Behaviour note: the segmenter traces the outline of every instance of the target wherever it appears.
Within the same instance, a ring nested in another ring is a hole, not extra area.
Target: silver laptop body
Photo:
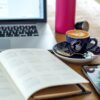
[[[9,3],[8,0],[0,0],[0,5],[2,9],[0,11],[0,14],[3,14],[1,15],[0,16],[0,26],[2,27],[9,26],[13,26],[13,25],[17,26],[24,25],[31,25],[36,26],[38,32],[38,36],[20,36],[22,35],[17,36],[11,35],[13,36],[7,36],[7,32],[6,34],[7,29],[5,29],[5,32],[1,32],[0,35],[0,50],[8,49],[13,48],[39,48],[48,49],[52,49],[52,48],[56,43],[56,39],[55,41],[54,35],[51,30],[50,27],[47,22],[46,4],[46,0],[9,0]],[[1,12],[5,12],[3,13],[1,13]],[[6,35],[3,35],[4,34]]]

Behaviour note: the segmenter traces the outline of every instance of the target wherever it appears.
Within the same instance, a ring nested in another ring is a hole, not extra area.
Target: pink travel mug
[[[55,32],[58,33],[65,34],[66,32],[66,31],[74,29],[75,21],[75,12],[76,4],[76,0],[56,0],[56,11],[55,26]]]

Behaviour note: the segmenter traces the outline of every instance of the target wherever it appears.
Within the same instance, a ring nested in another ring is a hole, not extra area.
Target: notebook
[[[51,30],[50,27],[47,22],[47,13],[46,0],[0,0],[0,49],[1,51],[5,49],[14,48],[36,48],[51,49],[54,45],[56,42],[54,35]]]

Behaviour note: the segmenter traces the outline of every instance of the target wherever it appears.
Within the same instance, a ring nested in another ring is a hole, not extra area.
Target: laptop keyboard
[[[38,34],[37,27],[34,25],[1,25],[0,28],[0,37],[19,37],[32,36],[38,36]]]

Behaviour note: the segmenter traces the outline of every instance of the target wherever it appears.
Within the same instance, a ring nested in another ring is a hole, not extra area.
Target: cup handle
[[[97,46],[98,41],[96,41],[98,40],[94,38],[90,38],[89,44],[90,43],[93,41],[95,43],[91,44],[93,45],[86,49],[88,50],[92,49],[96,46]]]

